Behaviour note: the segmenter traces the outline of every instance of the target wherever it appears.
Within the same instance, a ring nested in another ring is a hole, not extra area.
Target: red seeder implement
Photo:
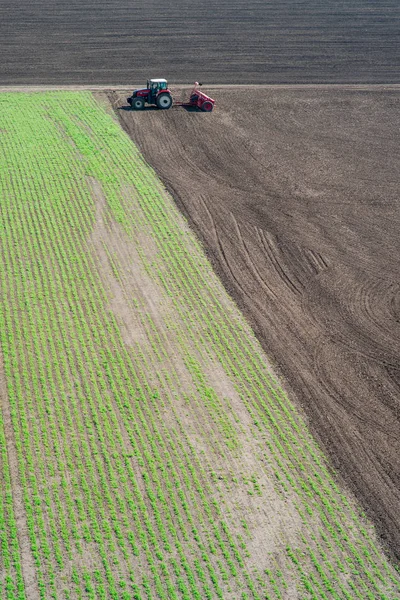
[[[212,112],[215,102],[215,100],[205,94],[198,89],[201,85],[196,81],[194,87],[190,95],[189,102],[178,102],[174,100],[174,105],[177,106],[196,107],[206,112]]]

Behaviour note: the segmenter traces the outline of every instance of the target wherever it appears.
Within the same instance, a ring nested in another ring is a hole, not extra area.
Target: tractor
[[[165,79],[151,79],[147,81],[147,87],[145,88],[135,90],[131,97],[127,98],[127,101],[134,110],[142,110],[146,104],[156,105],[159,109],[169,109],[172,105],[172,96]]]
[[[146,104],[155,105],[161,109],[169,109],[173,103],[173,98],[171,92],[168,88],[167,80],[163,79],[151,79],[147,81],[147,87],[135,90],[132,95],[127,100],[133,110],[142,110]],[[195,82],[195,84],[188,101],[184,102],[174,100],[174,105],[198,109],[205,112],[210,112],[214,109],[215,100],[205,94],[199,90],[201,83]]]

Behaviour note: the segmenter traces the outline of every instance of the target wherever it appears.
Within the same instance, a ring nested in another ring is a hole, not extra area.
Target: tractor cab
[[[149,91],[153,101],[155,102],[155,100],[158,94],[161,90],[167,90],[168,88],[167,80],[163,79],[152,79],[147,81],[147,88]]]
[[[147,88],[150,89],[160,91],[158,90],[163,90],[168,89],[167,80],[165,79],[152,79],[147,81]]]

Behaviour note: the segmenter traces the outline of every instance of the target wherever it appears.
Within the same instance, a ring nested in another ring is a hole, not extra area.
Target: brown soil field
[[[116,0],[91,1],[65,0],[22,0],[18,3],[3,0],[0,23],[0,84],[66,84],[70,83],[123,84],[159,76],[178,82],[204,80],[210,83],[312,83],[331,82],[398,83],[400,51],[398,40],[400,20],[400,5],[398,0],[344,0],[338,3],[330,3],[319,0],[243,0],[190,2],[179,0],[167,3],[160,0],[137,0],[133,3]]]
[[[123,126],[159,174],[205,247],[216,271],[253,328],[271,360],[306,413],[313,432],[344,481],[351,488],[374,521],[389,552],[400,558],[400,267],[400,208],[398,195],[400,180],[400,99],[398,89],[371,88],[325,87],[206,88],[216,99],[216,109],[210,114],[192,112],[176,107],[167,112],[148,110],[138,113],[127,110],[124,92],[108,93]]]

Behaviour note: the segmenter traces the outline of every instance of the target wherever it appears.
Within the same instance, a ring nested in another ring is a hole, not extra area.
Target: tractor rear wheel
[[[169,109],[172,105],[172,98],[170,94],[166,93],[162,93],[157,97],[156,102],[157,107],[161,109]]]
[[[131,105],[133,109],[138,110],[143,110],[143,109],[145,105],[145,100],[141,97],[136,97],[132,99]]]
[[[213,106],[212,102],[208,101],[205,101],[202,105],[201,107],[202,111],[206,112],[210,112],[213,110]]]

